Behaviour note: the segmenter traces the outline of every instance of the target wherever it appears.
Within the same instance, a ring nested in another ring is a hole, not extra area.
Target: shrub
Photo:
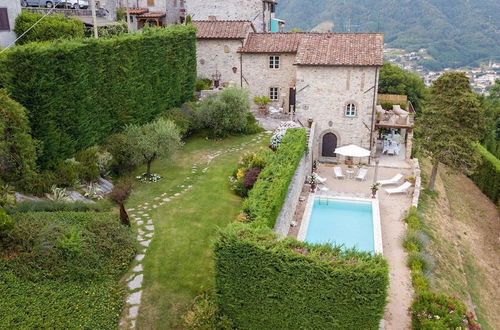
[[[476,322],[472,313],[468,313],[466,308],[461,302],[454,298],[429,292],[423,292],[417,296],[414,300],[410,310],[412,317],[412,325],[414,330],[435,329],[481,329]]]
[[[16,42],[20,45],[33,42],[49,41],[59,39],[80,38],[84,36],[84,30],[85,28],[83,22],[77,19],[65,17],[66,16],[56,14],[44,17],[41,21]],[[17,16],[14,30],[17,36],[19,36],[24,33],[38,21],[42,18],[41,14],[22,11],[22,13]]]
[[[407,108],[407,104],[403,103],[395,103],[387,102],[383,102],[379,105],[385,110],[392,110],[394,105],[400,105],[400,107],[404,110],[408,109]]]
[[[197,92],[199,92],[203,90],[207,90],[211,88],[212,86],[212,80],[207,78],[202,78],[196,80],[195,88]]]
[[[418,252],[423,250],[424,248],[424,242],[422,238],[422,234],[412,230],[409,230],[406,234],[403,240],[403,246],[407,251],[412,252]]]
[[[0,236],[4,235],[10,231],[13,227],[14,226],[14,222],[13,218],[9,215],[8,215],[4,209],[0,207]]]
[[[422,251],[423,252],[417,252],[413,251],[408,254],[407,263],[409,265],[407,266],[411,268],[415,267],[416,269],[420,269],[421,271],[425,273],[429,273],[432,269],[434,265],[434,262],[430,256],[430,255],[426,254]]]
[[[192,306],[182,317],[185,329],[210,329],[229,330],[234,328],[230,319],[225,316],[220,316],[218,307],[212,294],[204,293],[204,294],[196,298]]]
[[[80,166],[77,162],[70,160],[66,161],[61,161],[57,167],[55,171],[55,183],[57,186],[66,187],[70,188],[75,186],[78,183]]]
[[[259,173],[260,175],[261,170],[257,168],[251,168],[245,173],[244,180],[244,184],[246,188],[246,189],[251,190],[257,180]]]
[[[280,147],[269,158],[266,166],[262,171],[252,190],[250,191],[249,196],[243,203],[243,210],[251,219],[271,228],[274,228],[277,217],[281,209],[287,194],[289,185],[300,161],[306,149],[306,133],[304,129],[289,129],[286,134]]]
[[[474,182],[481,190],[484,194],[488,196],[493,202],[500,206],[500,160],[495,157],[494,155],[489,152],[482,146],[478,144],[477,149],[481,157],[481,163],[474,172],[471,176],[471,178]]]
[[[29,201],[17,202],[16,207],[8,209],[9,213],[17,213],[40,212],[107,212],[112,211],[113,205],[110,201],[106,200],[102,200],[95,203],[73,202],[61,202]]]
[[[256,134],[261,132],[265,130],[259,125],[259,124],[254,115],[250,112],[248,112],[246,116],[247,118],[247,124],[243,132],[245,134],[251,135],[252,134]]]
[[[253,228],[249,225],[235,224],[223,230],[214,246],[217,302],[221,312],[233,321],[236,329],[377,329],[385,308],[388,282],[388,266],[383,257],[352,251],[344,251],[340,248],[327,245],[315,246],[289,239],[277,240],[272,230],[265,228]]]
[[[193,119],[189,113],[185,110],[177,108],[173,108],[166,111],[162,118],[174,122],[179,129],[181,135],[185,137],[189,135],[194,128],[193,122],[192,124]]]
[[[97,180],[100,173],[100,169],[98,165],[98,153],[99,151],[97,147],[92,147],[80,151],[75,154],[75,159],[78,163],[78,178],[87,182],[91,182]]]
[[[124,134],[113,134],[105,143],[105,148],[112,156],[111,165],[111,169],[118,174],[122,174],[130,172],[134,169],[136,165],[133,156],[133,150],[126,147],[128,142]]]
[[[13,98],[28,109],[33,136],[44,143],[39,161],[43,168],[53,168],[59,160],[72,158],[75,152],[101,143],[112,134],[120,132],[126,124],[143,124],[153,120],[165,110],[178,106],[191,99],[194,89],[196,66],[195,27],[176,25],[166,28],[145,30],[141,33],[129,34],[108,39],[96,39],[92,38],[61,41],[53,44],[35,43],[11,49],[0,60],[0,81]]]
[[[6,328],[67,328],[108,329],[115,328],[118,323],[123,305],[125,293],[118,281],[136,253],[136,245],[133,234],[125,227],[120,225],[116,215],[105,213],[90,213],[54,212],[52,213],[20,213],[13,216],[16,221],[12,230],[1,240],[3,251],[8,258],[0,259],[0,288],[2,295],[0,302],[0,324]]]
[[[205,127],[209,129],[213,137],[225,137],[229,135],[240,134],[245,133],[248,123],[247,115],[250,109],[249,96],[246,90],[235,88],[227,88],[218,94],[207,97],[201,101],[199,106],[201,119]]]
[[[15,184],[17,189],[28,191],[36,173],[37,143],[31,136],[31,131],[28,120],[26,110],[23,106],[9,98],[7,94],[4,90],[0,90],[0,180],[11,184]]]

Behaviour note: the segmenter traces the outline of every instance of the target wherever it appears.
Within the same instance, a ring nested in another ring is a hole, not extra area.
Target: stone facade
[[[273,54],[264,53],[254,54],[243,53],[242,56],[243,87],[249,89],[251,98],[263,95],[270,96],[270,88],[274,87],[278,87],[278,100],[272,102],[270,105],[276,108],[283,108],[284,112],[288,112],[289,100],[289,92],[290,88],[295,86],[296,74],[296,66],[293,65],[295,58],[295,54],[284,53],[284,54],[277,53]],[[279,60],[280,64],[278,69],[274,69],[270,68],[270,56],[279,56]],[[257,108],[254,104],[255,109]]]
[[[217,71],[221,74],[221,83],[227,83],[232,82],[239,86],[241,85],[240,62],[240,54],[238,54],[238,48],[242,46],[242,40],[226,39],[197,39],[197,76],[200,78],[207,78],[212,79],[212,75]],[[235,73],[232,68],[237,68]]]
[[[15,24],[15,20],[21,12],[21,6],[20,1],[6,0],[0,0],[0,8],[6,9],[7,15],[7,21],[2,22],[2,29],[0,29],[0,47],[4,48],[8,46],[15,41],[16,37],[14,30]]]
[[[270,29],[270,22],[274,15],[272,8],[276,6],[276,2],[272,0],[213,0],[209,1],[205,0],[185,0],[186,15],[190,15],[195,20],[247,20],[252,22],[255,27],[257,32],[268,32]]]
[[[311,118],[317,125],[315,140],[317,148],[316,155],[319,155],[320,159],[327,160],[322,157],[323,141],[324,134],[333,133],[337,139],[337,146],[342,146],[350,144],[355,144],[370,150],[370,138],[374,123],[372,119],[373,102],[378,88],[378,69],[374,67],[324,66],[297,66],[297,100],[296,115],[299,120],[304,123]],[[356,114],[352,116],[346,116],[346,108],[348,104],[354,104],[356,108]]]

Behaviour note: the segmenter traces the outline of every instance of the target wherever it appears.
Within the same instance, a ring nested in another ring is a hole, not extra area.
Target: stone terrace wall
[[[415,184],[413,196],[412,201],[412,206],[417,207],[418,207],[419,199],[421,188],[422,183],[421,182],[421,171],[419,161],[417,158],[414,158],[413,160],[412,158],[414,175],[415,180]]]
[[[280,239],[284,239],[287,235],[298,204],[300,195],[304,184],[311,171],[313,159],[312,158],[312,149],[313,139],[316,128],[316,123],[313,124],[309,132],[308,147],[299,164],[290,184],[286,198],[279,215],[278,216],[274,230]]]

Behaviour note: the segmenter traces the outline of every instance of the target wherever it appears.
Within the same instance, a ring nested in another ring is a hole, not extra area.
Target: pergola
[[[158,12],[154,12],[150,13],[146,13],[135,16],[137,17],[137,24],[139,29],[142,28],[147,25],[156,26],[162,26],[162,20],[166,15],[166,13]]]

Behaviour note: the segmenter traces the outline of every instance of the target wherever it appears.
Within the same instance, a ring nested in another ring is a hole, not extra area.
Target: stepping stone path
[[[133,220],[137,229],[137,239],[142,249],[140,253],[134,259],[136,263],[131,270],[131,274],[126,280],[129,293],[126,297],[126,312],[120,323],[120,329],[135,329],[143,291],[142,286],[144,275],[142,262],[146,256],[150,245],[154,238],[154,232],[155,228],[153,220],[147,212],[158,208],[179,197],[194,187],[193,182],[208,171],[210,164],[217,158],[229,153],[241,151],[251,143],[243,142],[239,146],[216,151],[206,156],[206,163],[203,165],[197,164],[193,164],[190,175],[186,177],[184,181],[176,187],[155,197],[150,201],[126,210],[129,212],[135,211],[136,214],[129,215]],[[256,138],[252,139],[252,144],[261,143],[262,138],[270,136],[267,132],[259,134]],[[200,172],[199,167],[204,167]]]

